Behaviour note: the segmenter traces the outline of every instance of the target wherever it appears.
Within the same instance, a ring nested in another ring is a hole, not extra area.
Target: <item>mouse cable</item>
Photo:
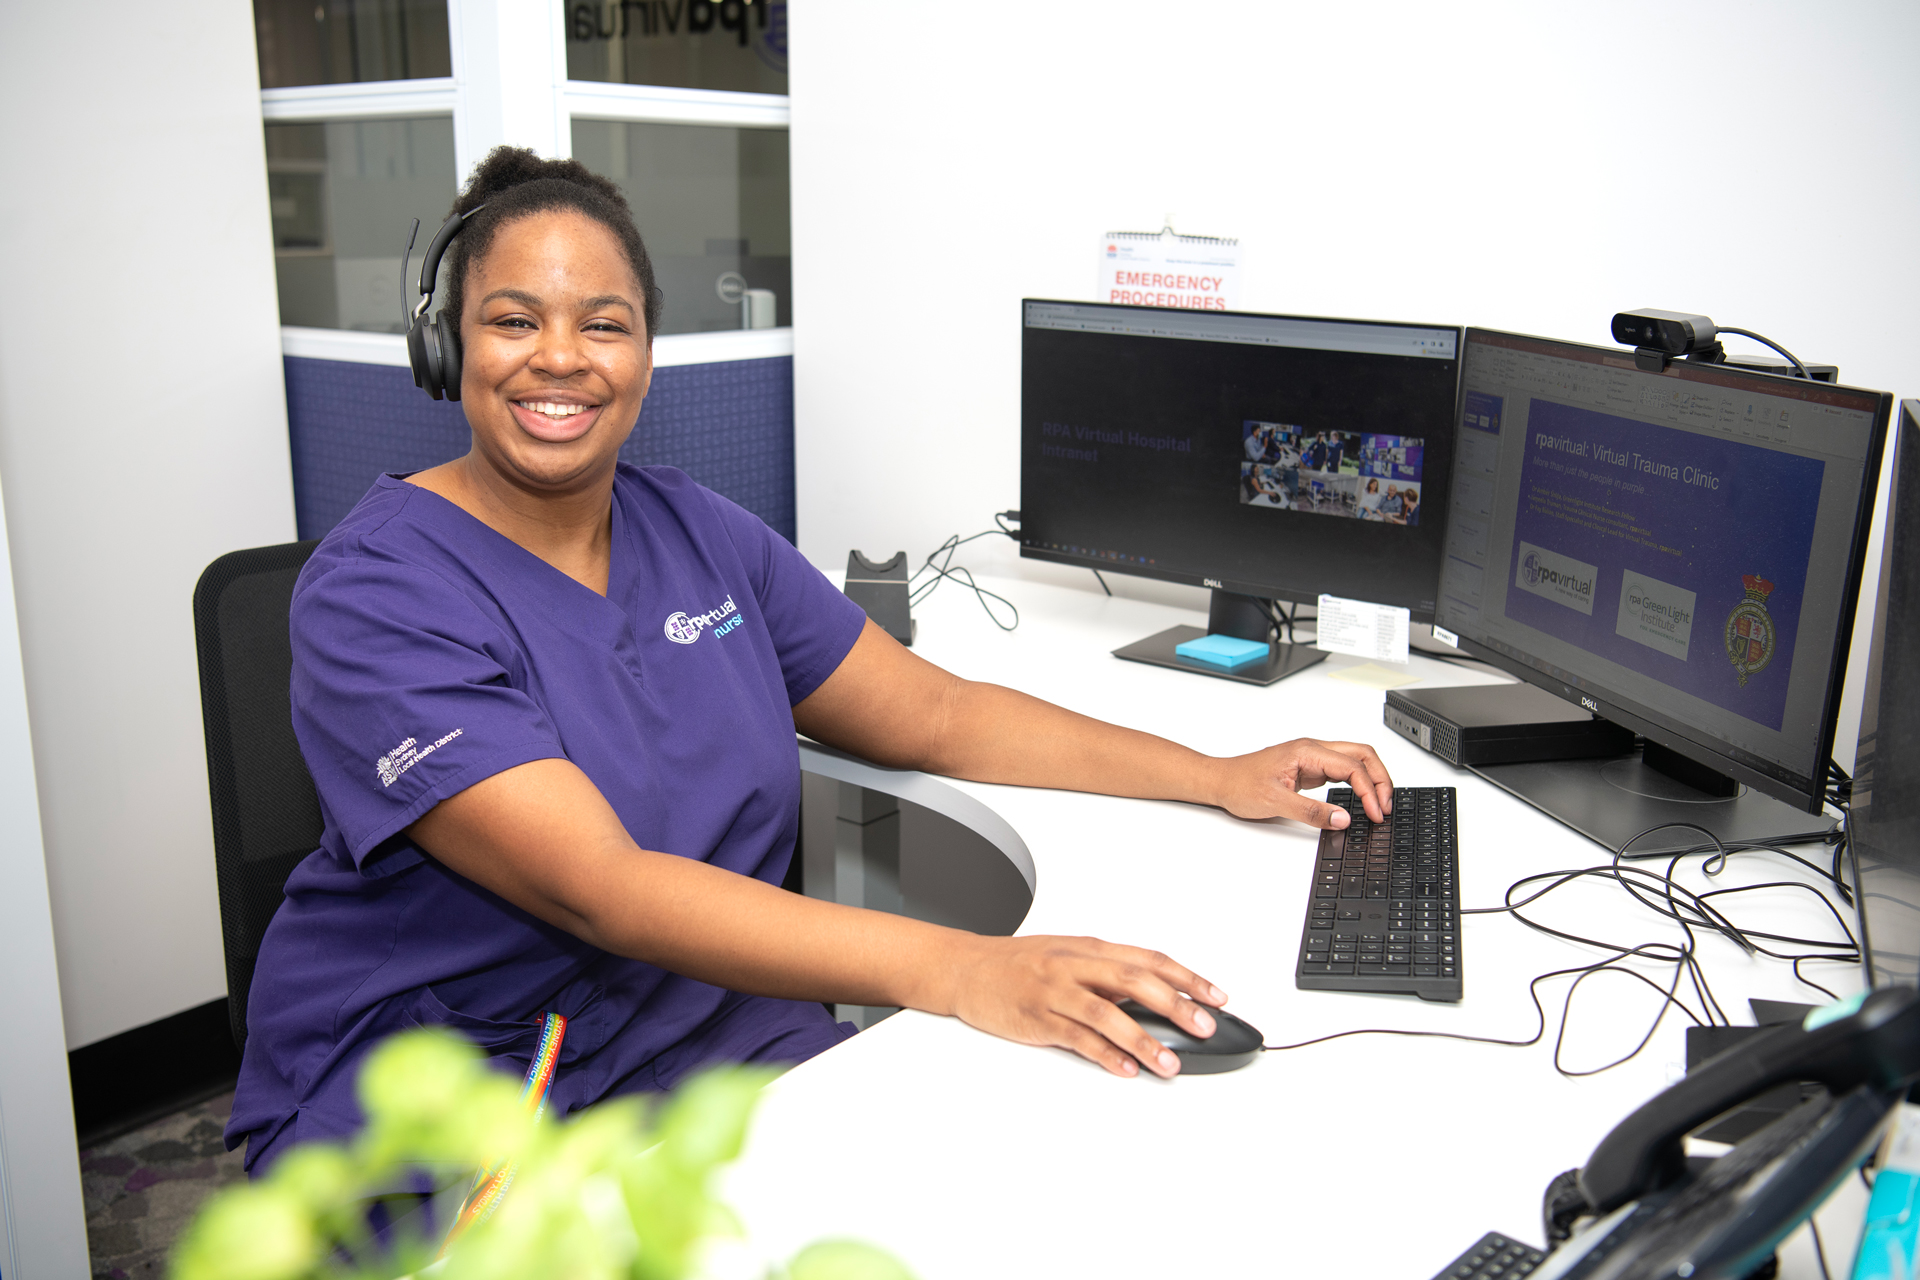
[[[1526,876],[1508,888],[1506,906],[1491,908],[1462,908],[1461,914],[1511,913],[1524,925],[1557,937],[1613,953],[1590,965],[1570,967],[1539,975],[1529,983],[1529,995],[1536,1008],[1538,1028],[1531,1037],[1521,1040],[1447,1032],[1380,1028],[1354,1029],[1287,1045],[1262,1045],[1268,1051],[1288,1051],[1351,1036],[1376,1034],[1448,1039],[1506,1047],[1529,1047],[1544,1038],[1547,1016],[1539,994],[1539,984],[1554,977],[1578,974],[1564,1001],[1555,1040],[1553,1064],[1557,1072],[1571,1078],[1598,1074],[1635,1058],[1651,1040],[1670,1007],[1678,1007],[1697,1025],[1732,1024],[1712,993],[1696,954],[1697,943],[1682,907],[1719,931],[1716,916],[1737,940],[1768,934],[1742,931],[1689,890],[1672,882],[1672,861],[1667,875],[1619,864]],[[1571,934],[1530,919],[1517,910],[1569,883],[1589,876],[1631,885],[1635,877],[1662,882],[1677,894],[1669,908],[1635,894],[1637,900],[1680,924],[1689,942],[1684,946],[1662,942],[1623,947]],[[1621,1058],[1594,1069],[1569,1069],[1563,1061],[1564,1038],[1578,986],[1599,971],[1624,973],[1662,993],[1661,1007],[1639,1042]],[[1806,960],[1858,961],[1857,944],[1853,953],[1786,956],[1749,943],[1750,952],[1791,960],[1795,979],[1824,994],[1831,994],[1799,971]],[[1630,958],[1651,958],[1675,964],[1671,983],[1664,989],[1645,975],[1619,963]],[[1790,887],[1811,890],[1830,908],[1850,944],[1855,942],[1841,915],[1816,887],[1797,882],[1774,882],[1709,891],[1719,895],[1761,888]],[[1676,993],[1683,975],[1692,978],[1707,1017],[1698,1016]],[[1553,882],[1515,902],[1513,894],[1539,878]],[[1718,854],[1745,851],[1715,841]],[[1837,948],[1837,944],[1791,939],[1809,945]]]
[[[951,579],[972,590],[991,620],[1003,631],[1012,631],[1019,625],[1019,610],[1010,600],[978,584],[966,567],[952,567],[952,560],[959,547],[981,538],[999,534],[1014,538],[1018,535],[1005,527],[1003,517],[1012,513],[996,513],[996,522],[1000,527],[980,532],[963,538],[956,534],[948,537],[910,577],[910,606],[919,604],[929,597],[942,581]],[[1012,623],[1002,622],[989,600],[1001,602],[1012,614]],[[930,571],[933,575],[917,586],[911,585]]]
[[[1620,966],[1619,961],[1644,953],[1648,947],[1615,948],[1616,955],[1593,963],[1551,971],[1537,976],[1528,983],[1529,996],[1536,1008],[1537,1030],[1526,1039],[1510,1039],[1453,1032],[1401,1029],[1372,1028],[1343,1031],[1291,1044],[1262,1044],[1264,1051],[1277,1052],[1294,1050],[1352,1036],[1377,1035],[1444,1039],[1506,1047],[1525,1048],[1542,1042],[1547,1025],[1547,1015],[1539,993],[1540,983],[1571,974],[1577,975],[1564,1000],[1554,1043],[1553,1066],[1558,1073],[1571,1079],[1600,1074],[1636,1057],[1651,1039],[1670,1008],[1677,1007],[1698,1025],[1705,1024],[1676,994],[1683,969],[1676,965],[1672,983],[1665,989],[1642,973]],[[1594,1069],[1571,1069],[1563,1062],[1564,1038],[1578,986],[1599,972],[1617,972],[1634,978],[1662,995],[1661,1007],[1644,1035],[1629,1053]]]

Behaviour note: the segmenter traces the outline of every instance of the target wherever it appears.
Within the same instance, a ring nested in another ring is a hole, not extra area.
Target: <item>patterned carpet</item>
[[[242,1150],[227,1153],[220,1138],[231,1108],[230,1092],[80,1153],[92,1275],[120,1280],[154,1280],[165,1275],[167,1254],[174,1240],[204,1200],[222,1185],[243,1178]]]

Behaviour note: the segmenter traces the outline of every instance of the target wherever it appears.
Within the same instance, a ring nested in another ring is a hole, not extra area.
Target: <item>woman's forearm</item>
[[[699,861],[637,848],[591,781],[565,759],[520,764],[443,801],[408,830],[439,861],[519,907],[593,945],[735,991],[774,997],[908,1007],[955,1017],[1010,1040],[1069,1048],[1121,1076],[1136,1074],[1141,1063],[1162,1076],[1178,1072],[1178,1061],[1113,1003],[1129,996],[1204,1038],[1215,1026],[1204,1006],[1224,1003],[1225,993],[1163,954],[1087,938],[983,937],[902,917],[816,901]]]
[[[881,764],[983,781],[1216,805],[1245,818],[1288,817],[1322,827],[1346,825],[1346,810],[1297,794],[1334,778],[1352,784],[1375,821],[1391,806],[1391,780],[1373,749],[1362,743],[1302,738],[1231,759],[1210,757],[1156,736],[1115,726],[1000,686],[964,681],[914,655],[870,623],[835,673],[794,710],[800,731]]]
[[[914,1007],[941,1013],[952,1012],[951,977],[974,936],[913,920],[816,901],[695,860],[637,848],[592,783],[568,762],[549,759],[509,770],[444,801],[411,828],[415,840],[446,865],[544,920],[601,948],[743,993],[800,999]]]
[[[978,781],[1207,804],[1221,803],[1220,761],[1168,740],[1087,717],[1002,686],[961,681],[948,700],[950,708],[938,738],[929,744],[921,769]]]

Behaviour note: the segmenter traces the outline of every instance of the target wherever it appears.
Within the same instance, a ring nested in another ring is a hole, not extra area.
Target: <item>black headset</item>
[[[458,401],[460,397],[461,357],[458,316],[449,317],[443,307],[437,317],[427,318],[441,259],[456,236],[472,216],[486,207],[484,203],[464,213],[455,213],[445,221],[426,249],[419,281],[419,302],[408,309],[404,291],[411,253],[420,223],[415,218],[403,258],[402,285],[407,348],[415,383],[436,400]]]

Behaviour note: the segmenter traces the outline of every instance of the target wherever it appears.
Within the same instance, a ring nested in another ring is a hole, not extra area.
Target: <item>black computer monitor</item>
[[[1877,598],[1873,614],[1848,828],[1863,955],[1869,984],[1920,984],[1920,507],[1909,493],[1920,465],[1920,401],[1903,401],[1889,466],[1890,487]]]
[[[1726,840],[1787,840],[1821,837],[1833,824],[1820,814],[1891,397],[1875,392],[1684,361],[1645,371],[1630,352],[1469,328],[1463,349],[1459,431],[1436,627],[1457,635],[1462,648],[1644,736],[1645,752],[1626,759],[1491,766],[1477,772],[1611,848],[1658,822],[1694,822]],[[1699,844],[1699,833],[1675,829],[1638,843],[1637,851]]]
[[[1314,602],[1322,593],[1407,608],[1415,622],[1432,620],[1453,449],[1459,342],[1458,327],[1023,300],[1021,552],[1022,556],[1214,588],[1213,630],[1262,638],[1268,611],[1242,602]],[[1322,655],[1277,646],[1272,669],[1230,676],[1264,683]],[[1178,667],[1169,644],[1142,643],[1119,654]]]

